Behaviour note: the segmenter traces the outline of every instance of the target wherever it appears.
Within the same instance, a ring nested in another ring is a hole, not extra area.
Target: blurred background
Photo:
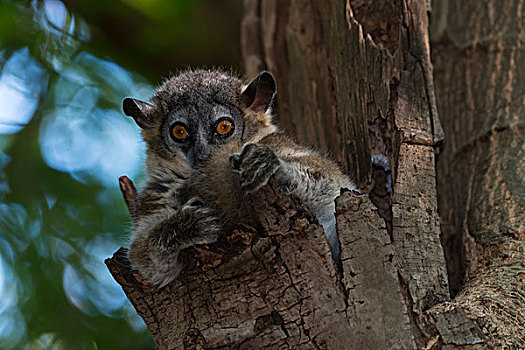
[[[137,127],[121,113],[121,100],[127,96],[146,99],[152,95],[155,86],[170,73],[191,66],[223,66],[239,71],[239,27],[242,0],[80,0],[10,1],[0,0],[0,349],[152,349],[154,345],[143,323],[105,267],[103,260],[127,242],[130,224],[129,217],[118,189],[117,177],[126,174],[139,184],[143,178],[144,150]]]

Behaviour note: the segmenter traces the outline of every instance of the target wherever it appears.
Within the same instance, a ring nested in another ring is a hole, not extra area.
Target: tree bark
[[[521,1],[457,1],[435,0],[432,30],[437,102],[447,138],[438,160],[439,206],[443,222],[443,242],[447,252],[453,293],[458,293],[453,303],[445,307],[452,309],[461,308],[475,323],[487,338],[486,346],[490,348],[523,348],[525,344],[525,262],[524,257],[525,241],[525,110],[525,8]]]
[[[188,348],[199,343],[203,348],[312,348],[345,349],[358,338],[374,347],[379,340],[368,338],[371,332],[380,337],[384,347],[396,344],[396,348],[411,348],[410,326],[397,281],[397,276],[389,261],[392,255],[392,249],[385,227],[368,199],[346,191],[337,201],[338,225],[346,228],[341,236],[343,269],[353,269],[351,274],[343,275],[334,263],[322,229],[310,212],[294,199],[284,195],[276,184],[272,183],[255,194],[249,207],[255,207],[263,228],[263,235],[245,228],[231,231],[222,244],[195,249],[188,254],[189,265],[178,280],[163,289],[151,288],[138,274],[130,273],[123,248],[107,261],[109,268],[149,327],[158,346],[162,349]],[[378,277],[378,281],[370,281],[364,277],[372,274]],[[350,260],[358,258],[368,263],[362,265]],[[376,236],[365,236],[373,230]],[[387,296],[380,296],[389,289]]]
[[[244,68],[249,78],[265,68],[276,76],[278,84],[278,115],[281,126],[304,142],[308,142],[330,153],[368,196],[344,191],[336,201],[337,229],[341,246],[341,265],[332,262],[329,247],[315,218],[293,198],[286,197],[274,182],[259,191],[247,205],[258,214],[262,229],[257,232],[245,227],[232,228],[217,244],[192,250],[187,255],[188,266],[178,280],[159,290],[151,287],[129,269],[123,250],[107,261],[108,267],[145,321],[160,349],[199,348],[218,348],[429,349],[489,348],[496,343],[518,348],[523,335],[523,286],[517,282],[523,277],[523,248],[515,243],[523,234],[518,212],[523,195],[513,198],[512,215],[500,215],[494,227],[488,210],[510,196],[500,187],[492,191],[471,184],[463,196],[457,194],[467,186],[459,180],[441,202],[451,197],[448,208],[460,208],[459,218],[480,230],[480,235],[502,238],[492,245],[469,242],[470,257],[481,251],[464,290],[451,302],[437,208],[436,174],[434,154],[443,134],[436,108],[428,32],[429,3],[420,1],[371,1],[245,0],[241,34]],[[519,167],[498,166],[494,153],[523,155],[523,143],[512,144],[502,138],[485,157],[482,149],[461,153],[470,160],[487,159],[475,173],[482,177],[484,169],[492,169],[503,177]],[[445,174],[472,180],[466,163]],[[474,198],[479,201],[490,194],[491,202],[475,213],[470,212]],[[515,299],[500,286],[506,281],[514,283],[509,288]],[[500,297],[501,301],[486,301],[492,296]],[[490,294],[479,295],[487,285]],[[501,325],[507,327],[505,332],[493,328]],[[456,90],[444,90],[443,94],[454,94]]]
[[[372,188],[370,196],[385,224],[392,247],[391,263],[397,274],[396,289],[401,291],[408,316],[413,347],[422,347],[433,332],[425,322],[423,311],[435,304],[449,299],[448,285],[443,254],[439,241],[440,232],[437,211],[434,162],[434,145],[444,139],[437,115],[433,90],[428,34],[427,3],[411,1],[290,1],[245,1],[245,15],[241,33],[249,33],[242,42],[245,69],[250,76],[263,69],[268,69],[278,77],[278,112],[281,124],[303,141],[328,150],[344,167],[361,188]],[[383,342],[374,344],[369,333],[367,342],[357,338],[352,345],[354,349],[366,344],[371,348],[387,348]],[[389,167],[372,166],[371,157],[385,156]],[[379,282],[375,275],[362,277]],[[391,187],[394,191],[385,191],[385,185]],[[366,258],[358,264],[366,265]],[[338,225],[339,235],[344,234]],[[250,40],[251,35],[259,40]]]

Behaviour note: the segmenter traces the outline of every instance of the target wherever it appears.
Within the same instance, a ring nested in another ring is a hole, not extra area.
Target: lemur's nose
[[[208,144],[202,140],[198,139],[194,147],[194,156],[197,161],[203,161],[209,158],[210,154],[210,148]]]

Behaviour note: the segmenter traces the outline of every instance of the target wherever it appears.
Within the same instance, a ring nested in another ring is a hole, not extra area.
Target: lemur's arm
[[[211,243],[216,241],[220,230],[220,226],[209,209],[203,207],[202,201],[196,197],[192,198],[178,209],[173,208],[163,203],[156,203],[154,199],[146,196],[138,197],[133,181],[124,176],[119,179],[120,188],[131,215],[133,222],[134,237],[128,255],[133,267],[137,269],[149,281],[156,285],[164,286],[178,276],[183,267],[178,255],[181,251],[194,245]],[[144,207],[151,209],[146,211]]]
[[[274,174],[280,185],[284,187],[288,192],[297,196],[312,210],[316,212],[325,206],[333,202],[334,198],[338,195],[341,188],[355,189],[355,187],[349,179],[334,162],[322,156],[315,151],[299,145],[281,133],[275,132],[256,142],[245,145],[241,153],[232,156],[231,163],[232,167],[240,172],[242,187],[249,192],[256,190],[265,185],[269,178]]]
[[[275,176],[278,183],[289,193],[299,198],[308,208],[314,212],[317,218],[324,228],[327,239],[332,249],[334,260],[338,261],[339,251],[339,246],[336,233],[335,220],[335,199],[339,194],[341,188],[355,189],[355,187],[346,175],[344,175],[335,163],[312,150],[297,144],[287,137],[277,132],[265,137],[257,142],[245,145],[241,153],[231,156],[231,166],[240,173],[240,184],[244,190],[250,192],[255,191],[265,185],[271,176]]]

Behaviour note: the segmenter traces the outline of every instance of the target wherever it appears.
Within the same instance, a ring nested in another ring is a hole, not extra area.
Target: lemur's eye
[[[182,141],[186,140],[189,136],[189,134],[186,128],[183,124],[179,123],[176,124],[171,127],[171,132],[172,138],[176,141]]]
[[[217,121],[216,126],[216,133],[221,137],[225,137],[232,133],[234,129],[233,121],[228,118],[222,118]]]

